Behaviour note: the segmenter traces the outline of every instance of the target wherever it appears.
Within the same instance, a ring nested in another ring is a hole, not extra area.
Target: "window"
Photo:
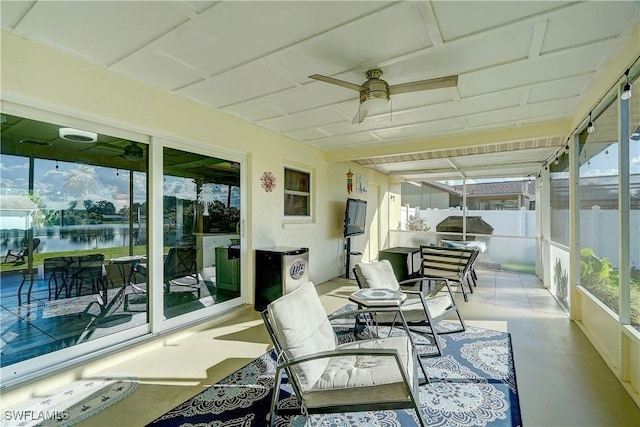
[[[629,164],[630,198],[630,270],[630,301],[631,325],[640,332],[640,234],[636,231],[640,229],[640,97],[635,93],[629,101],[630,119],[629,128],[631,135],[629,141],[629,156],[628,160]],[[640,78],[636,78],[633,82],[633,88],[640,87]]]
[[[580,244],[581,286],[614,312],[619,314],[620,290],[618,281],[619,257],[619,187],[618,155],[619,151],[618,132],[618,105],[615,98],[610,96],[605,104],[606,106],[598,116],[594,116],[595,131],[591,133],[584,131],[580,136],[579,175],[580,197]]]
[[[284,172],[285,176],[284,193],[284,215],[291,217],[311,217],[311,173],[307,171],[285,167]]]

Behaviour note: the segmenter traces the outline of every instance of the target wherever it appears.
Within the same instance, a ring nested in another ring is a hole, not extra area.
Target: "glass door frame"
[[[150,311],[149,316],[151,328],[154,334],[164,332],[182,327],[187,324],[194,323],[247,303],[248,299],[247,271],[248,265],[248,258],[246,224],[248,199],[247,194],[247,157],[245,153],[237,152],[213,146],[173,137],[153,137],[149,150],[149,168],[150,182],[149,197],[150,211],[149,230],[162,230],[164,222],[163,213],[163,179],[164,175],[163,160],[163,154],[164,148],[171,148],[236,162],[240,164],[240,297],[168,319],[164,319],[163,306],[163,269],[156,266],[163,265],[163,233],[150,233],[149,252],[149,265],[157,267],[151,267],[148,279],[150,283],[149,290]]]

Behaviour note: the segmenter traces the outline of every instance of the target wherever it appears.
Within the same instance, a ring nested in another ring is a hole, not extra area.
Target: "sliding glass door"
[[[164,147],[163,152],[163,287],[164,317],[171,318],[240,297],[241,248],[240,243],[240,162]]]
[[[241,190],[243,157],[239,154],[216,155],[217,151],[196,144],[188,150],[174,148],[177,144],[148,136],[64,117],[56,124],[2,113],[2,128],[0,198],[0,309],[1,381],[6,384],[22,381],[26,376],[49,370],[153,334],[182,326],[211,316],[243,302],[241,280],[242,261]],[[81,129],[72,128],[66,121],[87,125]],[[91,127],[103,129],[100,133],[91,131]]]
[[[114,336],[123,331],[132,331],[139,327],[146,333],[148,306],[145,292],[135,295],[142,287],[136,265],[147,256],[147,145],[133,140],[2,114],[2,180],[0,186],[0,244],[2,367],[13,366],[62,350],[74,352],[81,345],[95,347],[98,339],[118,340]]]

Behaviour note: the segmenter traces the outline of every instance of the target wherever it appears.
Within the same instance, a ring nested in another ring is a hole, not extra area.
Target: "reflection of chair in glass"
[[[402,289],[401,286],[412,286],[424,279],[418,278],[398,282],[390,262],[385,260],[357,264],[354,269],[355,277],[360,288],[388,289],[405,293],[408,298],[400,307],[410,328],[427,326],[429,331],[417,330],[419,333],[431,335],[437,348],[436,356],[441,356],[442,352],[437,333],[445,333],[444,327],[439,331],[435,330],[439,322],[451,313],[455,312],[460,323],[460,327],[453,329],[447,328],[446,333],[464,331],[466,326],[459,312],[447,279],[441,279],[442,288],[434,287],[431,292],[420,290],[410,290]],[[382,312],[373,314],[377,324],[393,324],[398,322],[395,314]]]
[[[48,299],[58,299],[63,290],[65,291],[63,297],[70,297],[70,289],[68,281],[68,257],[53,257],[44,259],[43,265],[44,271],[44,277],[47,282],[48,290]]]
[[[91,254],[89,255],[77,256],[71,257],[71,262],[69,265],[69,278],[72,287],[75,287],[76,295],[79,296],[83,294],[83,289],[89,284],[91,294],[98,294],[102,300],[101,305],[107,304],[107,296],[106,271],[104,267],[104,254]]]
[[[288,380],[302,408],[303,414],[316,413],[371,411],[405,408],[414,409],[421,425],[425,425],[418,406],[418,373],[417,356],[409,338],[405,336],[357,341],[337,345],[337,338],[312,282],[307,282],[295,290],[279,298],[268,305],[262,316],[278,356],[270,414],[270,425],[275,426],[282,375],[286,371]],[[354,310],[340,315],[356,315],[369,310]]]
[[[200,290],[196,259],[197,252],[196,247],[172,247],[164,260],[164,280],[165,294],[188,291],[196,293],[199,300],[201,290]]]
[[[28,246],[17,249],[9,249],[5,257],[5,262],[9,262],[9,257],[15,258],[15,261],[25,262],[25,257],[29,256],[29,250]],[[40,243],[40,238],[34,238],[32,244],[33,252],[36,251]]]

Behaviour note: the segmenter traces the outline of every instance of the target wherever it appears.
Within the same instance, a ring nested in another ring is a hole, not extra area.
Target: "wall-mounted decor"
[[[347,193],[350,194],[353,192],[353,174],[350,169],[349,170],[346,175],[347,177]]]
[[[265,192],[270,192],[275,188],[276,184],[276,178],[272,172],[268,171],[263,173],[262,177],[260,179],[262,187],[263,188]]]
[[[366,193],[367,191],[367,179],[364,175],[358,174],[356,176],[356,189],[357,193]]]

